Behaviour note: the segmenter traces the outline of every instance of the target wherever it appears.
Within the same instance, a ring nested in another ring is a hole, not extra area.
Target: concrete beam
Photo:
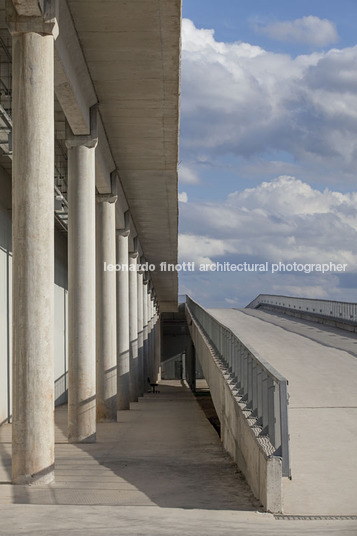
[[[42,12],[38,0],[13,0],[13,3],[18,15],[23,16],[34,17],[38,17],[42,15]]]
[[[72,18],[66,0],[61,0],[58,4],[58,22],[60,30],[55,45],[55,93],[73,133],[76,135],[89,134],[90,122],[88,110],[97,102],[97,98],[89,73],[87,66]]]
[[[89,135],[90,124],[89,109],[96,104],[98,100],[88,69],[68,5],[65,0],[61,0],[58,4],[58,23],[60,30],[55,43],[55,93],[74,135]],[[110,193],[110,174],[115,166],[101,117],[99,113],[98,118],[98,144],[96,152],[96,187],[100,193]]]

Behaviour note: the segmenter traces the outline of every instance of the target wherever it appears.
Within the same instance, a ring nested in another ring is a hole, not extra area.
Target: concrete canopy
[[[177,263],[178,206],[177,191],[180,61],[181,0],[68,0],[68,4],[99,103],[99,109],[112,153],[136,228],[144,255],[149,262],[155,264],[157,270],[151,274],[161,312],[177,309],[178,280],[177,272],[159,272],[160,262]]]

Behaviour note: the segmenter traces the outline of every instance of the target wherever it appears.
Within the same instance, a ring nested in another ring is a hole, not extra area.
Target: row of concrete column
[[[53,376],[54,336],[54,204],[53,181],[54,159],[54,96],[53,63],[55,26],[44,19],[19,17],[14,10],[9,15],[9,27],[13,37],[13,338],[13,450],[12,475],[14,483],[51,482],[54,476],[54,380]],[[68,402],[68,437],[71,442],[95,442],[96,421],[115,421],[119,410],[125,410],[145,392],[148,376],[152,382],[158,379],[160,347],[158,314],[152,287],[145,274],[135,271],[104,271],[104,263],[137,266],[138,250],[129,250],[129,226],[116,230],[115,195],[99,196],[95,194],[95,150],[97,142],[96,108],[90,110],[91,130],[89,135],[75,136],[67,125],[66,140],[68,155],[68,335],[69,339]]]

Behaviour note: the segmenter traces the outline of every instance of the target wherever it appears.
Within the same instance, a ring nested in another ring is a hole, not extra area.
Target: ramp
[[[283,492],[282,497],[284,513],[307,515],[352,515],[357,513],[357,360],[356,356],[357,344],[356,334],[259,310],[207,309],[208,313],[256,351],[288,380],[289,406],[290,456],[292,480],[283,479]]]

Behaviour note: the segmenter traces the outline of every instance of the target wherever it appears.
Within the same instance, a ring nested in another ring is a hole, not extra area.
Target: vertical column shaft
[[[104,270],[104,263],[116,265],[115,207],[115,203],[106,201],[98,195],[96,206],[96,257],[97,261],[96,286],[96,392],[97,399],[96,410],[97,422],[117,421],[117,377],[116,304],[116,271]]]
[[[143,316],[143,274],[138,271],[137,278],[137,305],[138,317],[137,315],[138,329],[138,395],[142,396],[145,388],[144,379],[146,382],[146,378],[144,376],[143,362],[144,352],[144,347]]]
[[[122,268],[117,273],[117,351],[118,379],[118,401],[117,410],[126,410],[130,409],[130,364],[129,341],[129,283],[128,260],[128,241],[129,231],[123,230],[117,230],[117,263]]]
[[[12,68],[13,86],[13,197],[12,202],[13,244],[13,379],[12,478],[14,483],[29,483],[35,481],[49,482],[53,480],[54,462],[54,406],[53,361],[54,357],[53,336],[54,310],[54,199],[53,188],[54,152],[54,97],[53,65],[54,37],[30,31],[13,35],[13,64]]]
[[[154,382],[152,366],[152,326],[151,307],[151,303],[150,294],[148,290],[148,286],[146,287],[147,291],[146,299],[147,315],[147,366],[148,376],[151,382]]]
[[[161,323],[159,314],[155,311],[156,322],[155,327],[155,355],[156,367],[157,381],[161,381]]]
[[[155,350],[156,328],[156,318],[154,313],[152,297],[150,294],[149,298],[150,302],[151,327],[151,341],[150,345],[151,361],[151,365],[153,381],[157,382],[156,359]]]
[[[153,313],[151,293],[150,291],[148,294],[148,307],[149,329],[149,363],[150,377],[152,382],[156,382],[155,370],[154,363],[154,331],[155,325]]]
[[[95,152],[95,146],[78,145],[72,146],[68,144],[68,211],[69,215],[68,240],[68,304],[69,366],[68,377],[69,381],[68,402],[68,437],[70,442],[94,442],[96,435],[96,404],[95,351],[96,347],[95,336],[96,327],[95,308]]]
[[[130,402],[138,402],[138,299],[137,276],[137,252],[129,253],[129,268],[130,266],[129,275],[129,328],[130,350]]]
[[[149,376],[148,361],[148,332],[149,328],[148,323],[148,316],[147,301],[148,297],[147,292],[147,282],[144,278],[143,283],[143,363],[144,379],[146,387],[147,385],[147,380]]]

